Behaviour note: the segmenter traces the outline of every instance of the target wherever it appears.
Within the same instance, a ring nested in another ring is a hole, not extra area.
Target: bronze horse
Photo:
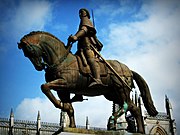
[[[142,119],[139,107],[134,104],[130,98],[130,94],[131,90],[124,86],[117,78],[105,65],[102,61],[99,61],[101,67],[104,71],[104,73],[101,73],[101,77],[103,84],[108,85],[105,87],[100,87],[97,89],[88,87],[92,80],[91,73],[83,74],[87,72],[81,72],[80,65],[78,61],[78,57],[70,52],[70,48],[66,46],[57,38],[51,34],[46,32],[36,31],[38,32],[32,32],[26,35],[22,38],[18,44],[19,49],[23,50],[25,57],[29,58],[36,70],[40,71],[45,70],[45,77],[47,83],[41,85],[41,90],[49,99],[53,103],[55,107],[67,112],[70,119],[70,127],[76,127],[74,117],[74,110],[71,102],[82,101],[82,95],[89,96],[95,96],[104,95],[105,98],[123,107],[124,102],[126,102],[128,106],[127,111],[130,111],[132,115],[136,118],[137,126],[137,132],[144,133],[142,123]],[[137,73],[131,70],[125,65],[117,61],[113,60],[107,60],[110,64],[117,72],[123,79],[128,85],[132,90],[133,86],[133,80],[135,80],[138,86],[145,106],[148,112],[152,117],[158,114],[152,100],[149,88],[144,79]],[[50,90],[55,90],[59,96],[60,100],[56,99]],[[76,96],[72,99],[70,99],[70,93],[74,93]],[[81,68],[85,68],[82,65]]]

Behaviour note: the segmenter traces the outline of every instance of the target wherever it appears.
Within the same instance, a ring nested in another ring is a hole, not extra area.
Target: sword
[[[115,75],[119,80],[119,81],[125,85],[129,90],[132,90],[128,85],[122,78],[120,75],[119,77],[119,75],[110,64],[106,61],[96,49],[93,45],[90,44],[91,47],[96,54],[104,61],[107,66]]]
[[[94,29],[95,27],[95,23],[93,10],[91,10],[93,22]]]

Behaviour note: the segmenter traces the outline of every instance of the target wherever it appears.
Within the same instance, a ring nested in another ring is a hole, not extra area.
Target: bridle
[[[72,43],[67,43],[69,44],[65,47],[67,48],[65,54],[61,57],[57,59],[54,63],[55,64],[50,65],[43,61],[40,61],[38,58],[39,62],[40,63],[43,65],[45,71],[47,71],[51,70],[55,68],[65,60],[70,52],[71,46],[72,48]],[[42,56],[47,54],[45,53],[47,52],[43,51],[43,47],[41,45],[37,46],[39,45],[34,45],[31,43],[27,41],[22,41],[22,43],[20,44],[28,44],[25,46],[28,52],[31,52],[31,56],[32,55],[36,57],[40,57],[40,56],[44,57]],[[20,50],[21,49],[23,48],[22,45],[21,46],[18,42],[18,46]],[[30,58],[30,55],[29,57],[26,53],[25,56]]]

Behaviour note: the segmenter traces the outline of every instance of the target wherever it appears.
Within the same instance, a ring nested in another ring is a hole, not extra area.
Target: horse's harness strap
[[[69,53],[72,46],[73,45],[69,45],[67,49],[65,54],[63,55],[65,56],[63,56],[56,61],[58,62],[56,62],[52,65],[50,65],[46,70],[45,68],[46,73],[47,71],[55,69],[58,65],[59,67],[59,63],[60,65],[67,57]]]

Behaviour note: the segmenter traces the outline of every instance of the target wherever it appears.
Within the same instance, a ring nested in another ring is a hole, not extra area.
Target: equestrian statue
[[[130,98],[130,93],[134,87],[133,81],[134,79],[139,89],[146,109],[150,116],[154,116],[158,113],[153,103],[148,85],[145,81],[139,74],[134,71],[130,70],[126,65],[116,60],[105,60],[99,53],[103,46],[101,42],[97,39],[96,35],[96,31],[90,19],[90,15],[87,9],[80,9],[79,11],[80,23],[79,28],[76,34],[69,36],[68,40],[68,44],[66,45],[59,39],[53,35],[47,32],[39,31],[33,31],[21,38],[20,42],[18,44],[18,48],[22,50],[25,57],[29,58],[36,70],[40,71],[45,70],[45,76],[46,82],[40,86],[42,91],[54,105],[55,107],[60,109],[68,114],[70,121],[69,127],[76,127],[74,115],[74,110],[72,104],[73,102],[84,101],[83,96],[98,96],[103,95],[107,100],[112,101],[120,106],[119,112],[115,113],[115,117],[128,111],[130,111],[136,120],[137,126],[137,132],[144,133],[144,127],[143,129],[142,119],[139,107],[136,106]],[[74,42],[78,41],[77,51],[74,55],[71,51],[71,48]],[[52,90],[56,91],[59,98],[58,100],[53,94]],[[71,93],[75,94],[74,98],[70,98]]]

